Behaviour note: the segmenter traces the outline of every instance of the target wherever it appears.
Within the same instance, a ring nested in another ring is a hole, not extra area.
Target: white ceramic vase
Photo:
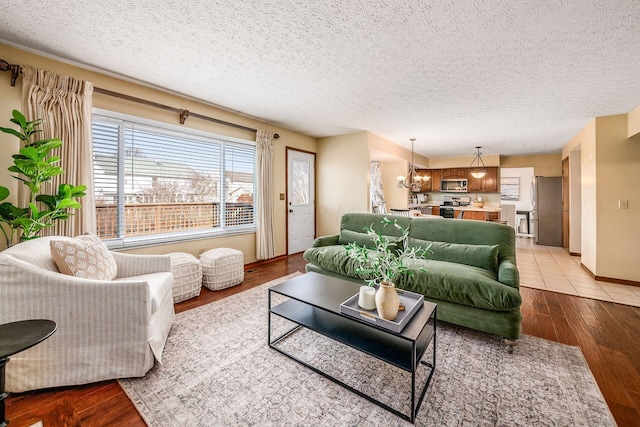
[[[379,315],[382,319],[392,321],[396,319],[399,309],[399,305],[400,301],[394,284],[389,282],[381,282],[375,296],[376,307]]]

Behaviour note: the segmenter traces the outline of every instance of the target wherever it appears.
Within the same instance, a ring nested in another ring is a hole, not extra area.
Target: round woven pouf
[[[216,248],[206,251],[200,255],[200,262],[202,266],[203,277],[202,278],[202,285],[211,290],[221,290],[241,283],[244,279],[244,266],[243,253],[238,250],[227,248]]]
[[[172,290],[174,304],[197,296],[200,294],[202,283],[202,267],[199,260],[194,256],[188,253],[180,252],[174,252],[169,254],[171,258],[171,269],[174,276],[174,284]]]

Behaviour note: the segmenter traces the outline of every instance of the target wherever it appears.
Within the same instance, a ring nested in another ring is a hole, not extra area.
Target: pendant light
[[[426,181],[431,177],[423,177],[417,174],[414,161],[414,144],[415,138],[411,138],[411,162],[408,169],[408,176],[397,176],[396,178],[398,182],[398,188],[408,188],[415,192],[419,192],[422,187],[422,179]]]
[[[476,146],[477,152],[471,164],[472,169],[471,174],[474,178],[483,178],[486,174],[486,168],[483,161],[481,157],[480,146]]]

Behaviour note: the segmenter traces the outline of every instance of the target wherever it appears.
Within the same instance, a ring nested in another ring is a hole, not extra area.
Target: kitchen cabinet
[[[476,178],[471,175],[470,174],[470,178],[468,180],[468,191],[471,192],[483,192],[484,184],[484,178]]]
[[[468,179],[468,192],[473,193],[495,193],[499,192],[499,167],[486,167],[487,172],[483,178],[474,178],[470,173],[473,168],[458,168],[436,169],[417,169],[418,175],[432,177],[427,181],[423,181],[420,192],[440,192],[440,187],[441,179]]]
[[[441,179],[463,179],[468,177],[468,174],[467,169],[469,168],[449,168],[447,169],[442,169],[441,175]]]
[[[485,176],[482,178],[474,178],[470,173],[468,180],[468,192],[479,192],[494,193],[499,192],[498,185],[498,167],[487,167]]]
[[[481,211],[477,211],[465,210],[462,219],[469,220],[475,220],[486,221],[487,219],[487,213],[489,212]]]
[[[432,169],[431,172],[431,191],[435,192],[439,192],[440,190],[441,178],[442,180],[441,174],[441,170],[439,169]]]
[[[499,192],[499,168],[495,167],[490,167],[492,168],[487,168],[487,173],[484,178],[485,192]]]

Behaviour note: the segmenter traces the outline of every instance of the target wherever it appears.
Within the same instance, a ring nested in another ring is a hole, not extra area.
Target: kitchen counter
[[[501,212],[501,206],[486,205],[481,208],[472,206],[471,205],[467,206],[453,205],[444,206],[438,203],[428,203],[426,204],[409,204],[407,209],[419,209],[422,207],[442,207],[453,208],[454,210],[463,211],[491,212]]]
[[[483,206],[482,208],[478,207],[468,206],[451,206],[456,210],[470,211],[487,212],[501,212],[501,208],[499,207],[487,206]]]
[[[409,209],[419,211],[423,214],[433,214],[438,215],[440,209],[445,207],[453,209],[453,218],[469,220],[492,221],[496,221],[500,220],[501,207],[497,204],[486,204],[482,207],[476,207],[469,205],[465,206],[457,205],[444,205],[432,202],[433,203],[419,204],[409,204]],[[433,208],[437,208],[439,210],[431,209]]]

